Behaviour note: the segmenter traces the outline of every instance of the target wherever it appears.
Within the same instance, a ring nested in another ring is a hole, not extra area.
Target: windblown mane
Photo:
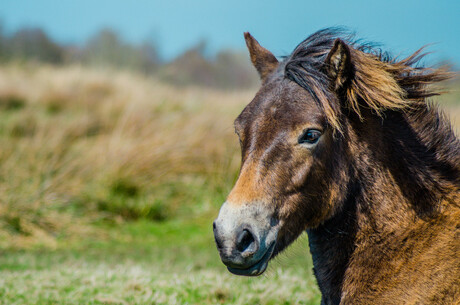
[[[424,206],[428,211],[440,197],[454,189],[460,190],[460,142],[453,131],[448,119],[433,105],[431,106],[427,98],[441,93],[429,85],[445,80],[453,76],[446,68],[425,68],[418,65],[425,54],[422,53],[423,47],[408,57],[400,61],[370,44],[354,40],[353,35],[336,28],[320,30],[299,44],[290,56],[284,62],[285,76],[294,81],[310,93],[324,110],[329,123],[336,130],[342,132],[341,115],[344,109],[354,112],[362,121],[364,109],[370,109],[376,115],[381,116],[385,121],[394,120],[401,129],[399,131],[401,140],[398,154],[405,154],[407,163],[400,164],[400,167],[407,167],[404,172],[411,176],[411,186],[407,187],[414,192],[408,197],[417,198],[419,206]],[[339,38],[349,46],[351,71],[340,89],[330,88],[334,82],[328,78],[327,55],[330,53],[336,39]],[[392,111],[402,113],[405,121],[398,121],[398,117],[391,114]],[[387,144],[393,147],[399,145],[397,142]]]
[[[411,108],[415,103],[426,103],[425,98],[440,94],[434,89],[429,87],[428,85],[451,78],[452,74],[445,68],[429,68],[419,67],[420,60],[425,56],[422,48],[405,59],[399,60],[382,51],[371,44],[354,39],[353,35],[339,28],[327,28],[314,33],[298,45],[291,55],[285,59],[285,76],[294,81],[302,87],[310,92],[323,108],[330,123],[335,129],[340,130],[339,115],[341,110],[339,104],[330,102],[336,100],[332,95],[332,91],[324,85],[328,78],[326,71],[326,58],[332,47],[336,38],[340,38],[350,46],[352,71],[344,90],[343,95],[347,107],[355,112],[361,117],[361,108],[371,108],[376,114],[381,115],[386,110],[403,110]]]

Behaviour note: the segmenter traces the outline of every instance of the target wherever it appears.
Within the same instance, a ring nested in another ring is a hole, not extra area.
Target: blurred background
[[[250,31],[261,44],[280,57],[287,55],[306,37],[321,28],[340,25],[357,32],[357,37],[381,43],[381,48],[400,56],[408,55],[424,45],[431,43],[425,65],[449,64],[455,72],[460,68],[460,1],[387,1],[373,4],[361,1],[292,1],[285,3],[270,0],[261,2],[233,1],[226,3],[208,0],[190,1],[110,1],[4,0],[0,8],[0,304],[319,304],[320,296],[313,276],[307,241],[304,236],[274,262],[262,277],[254,279],[231,276],[220,261],[214,245],[211,224],[238,174],[240,159],[238,140],[233,131],[233,120],[256,93],[259,81],[245,48],[243,32]],[[450,116],[457,131],[460,126],[460,81],[455,79],[444,84],[449,93],[435,99]]]

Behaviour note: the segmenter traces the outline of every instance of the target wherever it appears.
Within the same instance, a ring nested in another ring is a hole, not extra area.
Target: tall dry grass
[[[76,234],[89,222],[105,219],[113,221],[141,218],[160,220],[170,217],[186,217],[214,211],[220,204],[237,174],[239,163],[238,142],[233,132],[232,121],[245,104],[252,98],[254,91],[238,92],[222,92],[197,88],[175,88],[161,83],[154,79],[124,72],[90,70],[78,66],[58,67],[39,65],[7,65],[0,68],[0,247],[16,239],[18,243],[37,240],[51,245],[56,234]]]

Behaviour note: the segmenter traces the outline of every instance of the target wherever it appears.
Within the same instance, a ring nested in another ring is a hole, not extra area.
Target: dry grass
[[[153,79],[122,72],[89,70],[76,66],[62,68],[30,65],[22,66],[10,65],[0,67],[0,139],[2,148],[0,152],[0,219],[1,235],[21,238],[20,243],[40,237],[40,241],[52,245],[52,236],[58,232],[67,234],[82,228],[79,224],[103,217],[115,220],[145,218],[160,220],[177,215],[191,215],[205,213],[216,208],[232,183],[239,166],[237,144],[232,125],[233,119],[255,92],[222,92],[192,88],[172,88]]]

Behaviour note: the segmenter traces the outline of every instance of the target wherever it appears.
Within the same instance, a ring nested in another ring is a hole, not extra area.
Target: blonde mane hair
[[[403,111],[421,103],[426,103],[426,98],[432,96],[440,94],[440,90],[429,85],[448,79],[453,75],[447,67],[433,68],[428,68],[417,66],[426,54],[423,47],[402,61],[394,58],[371,45],[354,40],[353,35],[347,34],[341,29],[329,28],[317,32],[299,44],[290,56],[285,59],[285,76],[292,80],[311,93],[323,109],[331,126],[337,130],[341,130],[339,117],[343,106],[353,111],[362,119],[362,108],[372,109],[379,117],[387,110]],[[336,97],[327,85],[332,82],[328,75],[326,59],[332,48],[337,37],[347,44],[349,53],[349,61],[351,68],[348,72],[339,92],[341,101],[338,105]]]

